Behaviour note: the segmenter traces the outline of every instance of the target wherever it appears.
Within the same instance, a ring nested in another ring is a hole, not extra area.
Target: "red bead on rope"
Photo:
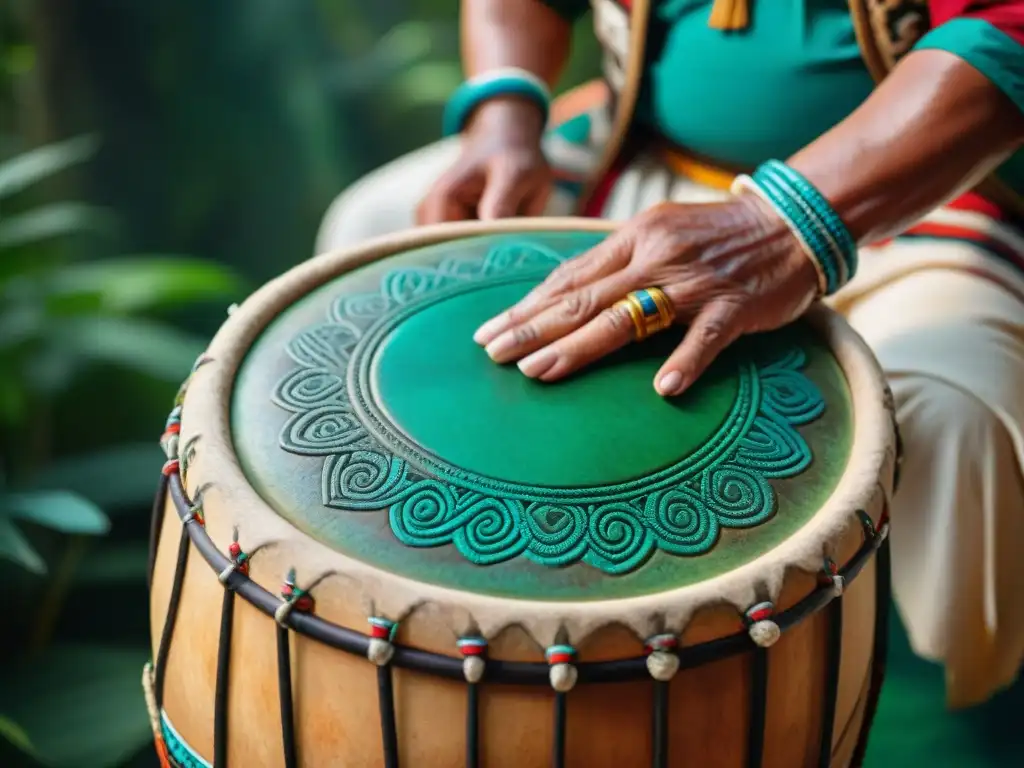
[[[545,656],[549,666],[549,680],[554,690],[560,693],[565,693],[569,691],[575,686],[578,674],[572,662],[577,653],[572,646],[564,644],[550,646],[546,651]]]
[[[229,564],[220,574],[219,578],[222,583],[227,584],[232,573],[236,571],[244,575],[248,575],[249,569],[248,557],[241,547],[238,541],[238,531],[236,527],[233,531],[233,539],[228,548]]]
[[[669,682],[679,670],[680,662],[677,653],[679,641],[675,635],[665,633],[652,636],[645,643],[645,651],[647,655],[646,664],[649,672],[654,679],[660,682]]]
[[[281,587],[280,594],[284,602],[275,610],[275,620],[282,625],[286,622],[288,615],[293,611],[304,613],[313,613],[315,609],[315,601],[309,593],[297,587],[295,568],[290,568]]]
[[[485,659],[487,644],[486,639],[480,636],[470,636],[457,639],[457,646],[464,657],[463,666],[464,677],[469,684],[478,683],[482,678],[486,667]]]
[[[884,538],[888,535],[890,523],[889,508],[887,503],[883,508],[877,527],[877,534]]]
[[[389,663],[394,653],[393,640],[398,629],[398,622],[383,617],[371,616],[368,620],[370,627],[370,640],[367,650],[367,658],[377,666],[384,666]]]
[[[774,620],[774,605],[770,602],[766,601],[755,605],[746,612],[745,617],[750,637],[759,647],[766,648],[772,646],[779,638],[782,630]]]
[[[835,596],[839,596],[843,593],[845,586],[845,578],[841,575],[839,567],[832,558],[827,557],[824,559],[823,572],[823,580],[830,585]]]
[[[166,461],[162,468],[162,474],[166,477],[170,477],[171,475],[179,472],[180,462],[176,458]]]

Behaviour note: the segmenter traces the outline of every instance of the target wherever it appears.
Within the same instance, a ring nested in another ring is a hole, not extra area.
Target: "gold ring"
[[[666,329],[672,325],[675,315],[673,307],[667,296],[660,288],[653,287],[630,292],[625,298],[618,301],[613,307],[622,309],[627,312],[633,324],[635,338],[638,342],[653,334]]]

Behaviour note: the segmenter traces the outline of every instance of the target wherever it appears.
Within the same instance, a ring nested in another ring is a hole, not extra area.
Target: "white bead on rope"
[[[369,644],[367,651],[367,658],[377,666],[385,666],[391,661],[394,651],[393,640],[398,628],[398,623],[382,617],[370,617],[371,632]]]
[[[180,405],[176,405],[171,411],[165,423],[165,429],[160,440],[160,444],[168,460],[178,458],[178,452],[182,409]]]
[[[552,646],[547,649],[545,656],[550,666],[549,679],[554,690],[560,693],[565,693],[573,689],[576,683],[578,674],[575,666],[571,663],[577,651],[571,646],[562,644]]]
[[[308,592],[297,587],[296,573],[295,568],[290,568],[286,576],[281,591],[281,596],[284,602],[275,610],[275,620],[279,625],[284,625],[292,611],[311,613],[315,610],[315,600]]]
[[[825,558],[824,563],[824,572],[825,576],[832,585],[832,592],[835,597],[839,597],[843,594],[845,587],[845,577],[839,572],[839,568],[835,561],[830,558]]]
[[[662,682],[668,682],[675,676],[679,669],[680,661],[677,654],[678,640],[673,634],[659,634],[648,639],[644,645],[647,652],[646,666],[653,679]]]
[[[466,681],[471,684],[478,683],[483,677],[486,666],[485,658],[487,646],[487,642],[485,638],[478,636],[470,636],[457,639],[457,646],[463,656],[463,671]]]
[[[768,648],[775,644],[781,636],[781,629],[773,619],[774,613],[774,605],[770,602],[766,601],[755,605],[746,612],[745,617],[749,635],[755,644],[763,648]]]
[[[233,530],[233,539],[228,549],[228,554],[229,564],[219,573],[219,581],[226,585],[230,577],[236,570],[241,572],[244,575],[248,575],[248,555],[242,550],[238,541],[238,530],[236,526]]]

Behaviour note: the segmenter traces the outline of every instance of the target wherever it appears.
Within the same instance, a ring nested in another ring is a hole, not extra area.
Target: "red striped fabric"
[[[1024,46],[1024,3],[1020,0],[929,0],[932,27],[937,27],[955,18],[969,18],[987,21],[1020,44]]]

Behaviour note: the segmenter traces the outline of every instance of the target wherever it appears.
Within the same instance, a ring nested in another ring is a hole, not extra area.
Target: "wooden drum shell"
[[[669,765],[708,768],[853,766],[877,697],[879,668],[888,592],[887,561],[872,556],[839,598],[783,633],[775,645],[762,651],[751,643],[745,652],[678,672],[668,685]],[[209,764],[214,764],[215,712],[226,592],[217,572],[183,533],[182,510],[167,490],[157,533],[151,599],[153,659],[164,659],[161,708],[179,736]],[[299,766],[385,766],[381,717],[378,705],[378,668],[366,659],[289,630],[294,729]],[[226,766],[285,766],[278,672],[278,627],[273,618],[228,589],[233,604],[226,672]],[[649,677],[627,682],[581,683],[566,695],[565,766],[649,766],[653,759],[652,717],[655,682]],[[385,668],[392,677],[399,763],[406,766],[467,766],[467,682],[393,665]],[[479,765],[491,767],[551,765],[555,739],[553,709],[556,696],[551,687],[484,681],[479,686]],[[327,575],[314,589],[317,617],[365,634],[373,606],[356,574]],[[451,622],[440,621],[430,600],[404,614],[396,644],[458,659]],[[609,610],[606,623],[595,625],[576,645],[580,660],[599,662],[644,656],[644,641]],[[201,488],[206,534],[225,552],[240,501],[205,472],[199,480],[183,482],[189,499]],[[684,659],[687,647],[746,631],[734,605],[710,603],[692,613],[680,638]],[[303,557],[293,546],[276,546],[273,534],[250,564],[249,579],[275,595],[283,573]],[[488,659],[537,663],[545,648],[526,630],[513,624],[488,637]],[[824,589],[819,574],[788,566],[774,606],[779,613]],[[751,719],[757,705],[753,668],[758,653],[767,659],[762,761],[750,760]],[[840,565],[851,562],[871,537],[851,514],[851,524],[833,527],[829,550]],[[830,688],[831,633],[838,626],[842,637],[830,750],[821,749]],[[893,458],[879,460],[881,496],[869,513],[880,532]],[[175,579],[180,579],[176,618],[169,644],[161,650]],[[230,445],[215,442],[203,448],[230,456]],[[178,569],[182,545],[189,549],[183,572]]]
[[[376,669],[365,659],[293,634],[291,639],[297,738],[302,766],[383,766]],[[746,763],[753,652],[679,672],[670,684],[670,767],[742,768]],[[201,755],[213,755],[215,686],[223,590],[213,569],[192,548],[183,583],[175,636],[168,655],[164,708],[181,737]],[[768,768],[818,767],[829,626],[827,608],[785,633],[767,653],[769,669],[763,767]],[[228,765],[283,766],[274,620],[236,597],[233,617],[228,714]],[[566,765],[590,768],[651,765],[652,681],[579,685],[568,696]],[[465,766],[466,684],[410,670],[393,670],[401,765],[446,767]],[[876,613],[876,559],[870,560],[842,597],[843,649],[832,749],[834,768],[850,768],[869,698]],[[550,765],[553,693],[549,687],[485,684],[481,688],[481,765],[495,768]],[[164,519],[152,589],[153,658],[157,658],[181,537],[181,523],[170,501]],[[580,655],[592,661],[642,655],[644,645],[624,627],[608,627],[580,645]],[[702,611],[684,635],[684,644],[696,643],[743,630],[732,609]],[[521,631],[512,627],[490,641],[491,655],[510,660],[535,661],[542,650]],[[426,650],[451,655],[454,638],[414,614],[403,622],[403,629],[422,637],[439,636]],[[317,600],[318,613],[336,623],[357,627],[363,616]],[[787,608],[816,586],[812,577],[792,578],[778,606]],[[279,576],[276,570],[265,575],[267,584]],[[260,568],[254,565],[253,579],[261,580]]]

